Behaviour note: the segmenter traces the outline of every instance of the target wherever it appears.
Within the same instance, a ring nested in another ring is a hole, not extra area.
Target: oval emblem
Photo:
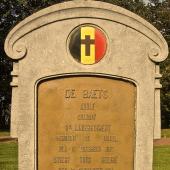
[[[69,49],[71,54],[74,58],[76,60],[82,64],[87,65],[89,65],[97,63],[103,58],[106,52],[107,46],[107,39],[103,31],[102,32],[99,28],[92,26],[82,26],[74,30],[70,38]]]

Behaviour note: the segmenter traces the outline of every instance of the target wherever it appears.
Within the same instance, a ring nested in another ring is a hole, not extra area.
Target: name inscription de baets
[[[134,161],[135,131],[135,111],[136,89],[132,83],[125,81],[100,77],[89,77],[84,76],[80,77],[69,77],[50,80],[43,82],[39,85],[38,92],[38,134],[37,138],[38,148],[38,170],[106,170],[132,170],[134,165],[133,159]]]

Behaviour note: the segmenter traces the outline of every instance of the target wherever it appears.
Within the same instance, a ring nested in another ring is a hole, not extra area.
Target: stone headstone
[[[55,5],[40,11],[27,18],[15,27],[9,34],[5,43],[5,49],[8,56],[13,59],[12,88],[11,137],[18,137],[19,153],[19,170],[126,170],[152,170],[153,138],[160,138],[160,83],[159,62],[165,60],[168,54],[168,46],[161,34],[150,24],[135,14],[117,6],[101,2],[87,1],[75,1]]]

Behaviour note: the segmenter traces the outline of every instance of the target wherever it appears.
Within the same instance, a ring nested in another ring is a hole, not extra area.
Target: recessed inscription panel
[[[135,111],[136,89],[133,84],[125,81],[99,77],[68,77],[54,80],[49,80],[40,84],[38,88],[38,158],[38,170],[126,170],[132,170],[134,165],[135,130]]]

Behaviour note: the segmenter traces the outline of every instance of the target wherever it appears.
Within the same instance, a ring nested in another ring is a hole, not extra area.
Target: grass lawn
[[[153,166],[153,170],[170,170],[170,146],[155,146],[154,149],[154,157]]]
[[[16,142],[0,142],[0,170],[18,170],[17,166],[18,162],[18,147]]]

